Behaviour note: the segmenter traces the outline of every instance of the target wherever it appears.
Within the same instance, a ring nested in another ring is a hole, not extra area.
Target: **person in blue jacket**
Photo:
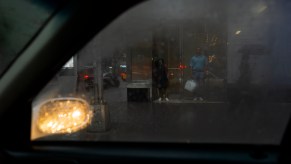
[[[194,93],[194,99],[195,101],[199,100],[202,101],[206,98],[202,96],[203,92],[203,88],[205,76],[208,70],[208,60],[206,56],[206,55],[203,54],[201,48],[197,48],[195,53],[191,59],[190,63],[190,67],[192,71],[192,77],[195,82],[196,82],[198,87],[197,88],[193,93]]]

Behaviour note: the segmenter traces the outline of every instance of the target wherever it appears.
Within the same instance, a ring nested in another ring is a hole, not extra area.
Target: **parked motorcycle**
[[[80,85],[86,89],[84,90],[88,90],[87,91],[94,88],[94,72],[93,67],[85,67],[81,69],[79,69],[78,74],[79,85]],[[120,83],[118,76],[115,75],[110,72],[107,72],[103,73],[103,89],[107,89],[111,87],[119,87]]]
[[[103,88],[105,89],[111,87],[119,87],[120,83],[120,82],[117,76],[112,74],[113,73],[107,72],[105,73],[103,73]]]

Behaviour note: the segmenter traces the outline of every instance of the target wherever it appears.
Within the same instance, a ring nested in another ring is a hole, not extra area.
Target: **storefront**
[[[226,75],[226,46],[227,46],[225,25],[210,20],[200,19],[202,20],[190,21],[184,21],[170,22],[158,27],[152,31],[152,36],[151,41],[146,42],[142,42],[130,49],[129,54],[127,57],[127,72],[128,88],[140,87],[146,89],[143,91],[151,95],[147,96],[150,100],[155,100],[157,97],[157,90],[151,85],[152,79],[152,63],[157,58],[164,58],[168,68],[169,82],[168,94],[171,99],[191,99],[191,93],[185,90],[184,87],[186,81],[191,78],[191,70],[189,66],[191,58],[194,54],[196,48],[200,47],[208,58],[209,66],[209,74],[207,77],[206,82],[209,93],[218,91],[217,86],[222,85]],[[213,90],[212,85],[214,88],[214,83],[216,87],[216,90]]]

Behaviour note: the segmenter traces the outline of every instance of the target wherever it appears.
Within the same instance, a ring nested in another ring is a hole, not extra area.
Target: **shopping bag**
[[[190,79],[186,81],[184,88],[186,90],[192,92],[194,91],[197,85],[197,84],[194,80]]]

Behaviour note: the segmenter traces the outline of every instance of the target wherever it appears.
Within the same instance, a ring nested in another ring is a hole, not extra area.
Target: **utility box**
[[[110,114],[109,112],[107,103],[102,103],[95,105],[91,105],[92,117],[91,123],[90,124],[87,130],[89,132],[104,132],[110,129]]]

